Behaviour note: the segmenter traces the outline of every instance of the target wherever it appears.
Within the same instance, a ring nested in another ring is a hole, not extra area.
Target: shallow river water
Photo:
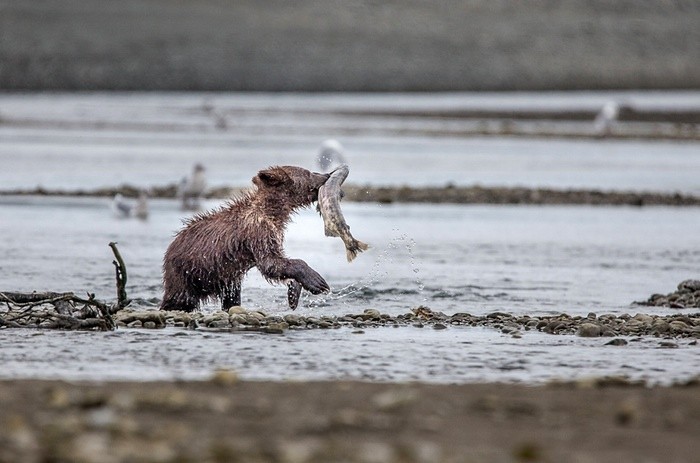
[[[697,208],[368,204],[346,203],[343,208],[354,235],[372,247],[348,265],[340,239],[324,237],[322,221],[313,210],[302,211],[289,227],[286,248],[290,256],[304,259],[327,279],[333,290],[330,295],[303,298],[298,312],[304,315],[341,315],[371,308],[398,315],[420,304],[444,312],[540,314],[674,313],[678,310],[633,305],[653,293],[670,293],[681,280],[700,277],[700,213]],[[294,331],[281,335],[210,333],[172,329],[156,330],[121,329],[109,334],[0,329],[0,377],[43,377],[77,379],[135,379],[204,378],[217,368],[232,368],[248,379],[349,379],[452,382],[511,381],[530,383],[604,375],[626,375],[664,384],[700,374],[700,347],[682,339],[675,350],[659,348],[659,339],[645,338],[621,347],[603,346],[608,339],[588,339],[526,331],[519,340],[489,329],[451,327],[443,331],[405,327],[366,329],[361,335],[350,329]],[[27,97],[25,102],[17,95],[0,97],[0,112],[23,110],[24,123],[0,124],[0,180],[3,188],[89,188],[126,182],[146,186],[178,181],[196,159],[208,165],[210,184],[246,185],[257,170],[271,163],[291,163],[313,168],[314,150],[322,138],[307,127],[287,136],[260,122],[258,139],[240,127],[222,132],[185,128],[137,128],[110,123],[103,126],[65,125],[45,120],[55,112],[57,121],[68,120],[66,105],[76,114],[95,113],[106,119],[155,117],[153,107],[125,97]],[[700,190],[700,147],[695,143],[577,140],[444,138],[356,133],[343,138],[341,132],[329,130],[347,146],[351,169],[348,182],[379,184],[482,184],[676,191],[697,194]],[[174,201],[151,200],[148,221],[115,219],[108,199],[52,197],[0,196],[0,291],[93,291],[100,299],[115,299],[110,241],[117,241],[129,272],[128,295],[143,305],[156,304],[162,292],[160,267],[164,251],[186,216]],[[273,314],[286,314],[285,288],[267,284],[254,269],[243,284],[243,306]],[[197,99],[191,95],[172,99],[176,108]]]

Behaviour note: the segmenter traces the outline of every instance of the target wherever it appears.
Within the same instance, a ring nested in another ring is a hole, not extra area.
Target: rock
[[[443,330],[447,328],[447,326],[441,323],[435,323],[437,324],[433,325],[433,329],[438,330]]]
[[[261,323],[261,319],[260,319],[256,317],[251,314],[248,314],[243,316],[244,321],[243,323],[248,325],[255,326],[259,326]]]
[[[664,320],[658,319],[652,323],[651,334],[655,334],[658,335],[667,333],[670,329],[669,323]]]
[[[284,321],[290,326],[298,326],[302,324],[302,317],[298,315],[292,314],[288,314],[284,316]]]
[[[486,315],[486,318],[499,319],[508,319],[513,317],[510,314],[502,312],[493,312]]]
[[[685,322],[679,320],[675,320],[668,323],[669,327],[672,332],[684,332],[690,328]]]
[[[141,320],[134,320],[127,324],[127,327],[130,328],[139,328],[143,327],[143,322],[142,324]]]
[[[667,341],[663,341],[659,343],[659,348],[676,348],[680,347],[676,343]]]
[[[122,321],[128,325],[132,322],[138,320],[143,323],[149,321],[155,322],[157,326],[165,326],[165,317],[164,313],[158,310],[134,311],[127,311],[119,311],[115,316],[117,319]]]
[[[285,322],[281,322],[279,323],[272,323],[262,328],[262,332],[270,334],[283,334],[290,326]]]
[[[157,328],[157,326],[155,322],[151,321],[146,321],[148,322],[143,323],[143,327],[147,329],[153,329]]]
[[[638,313],[632,318],[646,325],[651,325],[654,321],[654,317],[644,314],[640,314]]]
[[[577,335],[581,337],[597,337],[601,336],[601,329],[599,325],[591,323],[582,323],[577,331]]]
[[[229,319],[230,323],[235,324],[246,324],[246,316],[243,314],[234,314],[229,317]]]
[[[209,328],[228,328],[231,326],[229,321],[220,319],[221,320],[214,320],[208,323],[207,326]]]
[[[624,346],[628,344],[628,342],[624,339],[620,338],[616,338],[606,343],[605,344],[605,345],[618,346]]]
[[[689,280],[685,280],[678,284],[678,290],[682,291],[685,290],[693,292],[691,291],[696,291],[700,290],[700,280],[690,279]]]
[[[375,319],[379,319],[381,318],[381,314],[378,310],[374,309],[365,309],[363,315],[363,319],[366,320]]]
[[[233,307],[229,308],[228,313],[229,315],[242,314],[246,314],[248,311],[244,308],[241,306],[231,306]]]
[[[636,333],[645,328],[645,323],[633,318],[624,323],[621,329],[622,333],[629,333],[631,334]],[[647,326],[651,326],[648,323]]]

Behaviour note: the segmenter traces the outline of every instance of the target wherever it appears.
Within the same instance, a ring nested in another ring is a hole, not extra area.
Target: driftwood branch
[[[130,302],[127,296],[126,288],[127,278],[128,278],[125,264],[115,242],[110,242],[109,245],[112,250],[116,260],[112,261],[115,267],[115,271],[117,292],[117,302],[116,309],[113,313],[126,307]]]
[[[54,329],[86,330],[91,329],[97,329],[105,331],[115,329],[116,325],[111,315],[127,306],[130,302],[127,296],[126,287],[127,277],[126,266],[114,242],[108,244],[116,257],[113,263],[115,267],[117,292],[117,302],[110,305],[97,299],[94,294],[88,292],[86,297],[81,297],[72,292],[33,292],[29,293],[13,292],[0,292],[0,327],[34,327]]]

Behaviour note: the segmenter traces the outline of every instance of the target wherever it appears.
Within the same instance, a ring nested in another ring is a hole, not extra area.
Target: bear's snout
[[[313,172],[312,175],[313,181],[312,183],[313,187],[311,190],[311,197],[312,201],[318,201],[318,193],[321,186],[323,186],[330,177],[331,173],[324,173],[324,174]]]

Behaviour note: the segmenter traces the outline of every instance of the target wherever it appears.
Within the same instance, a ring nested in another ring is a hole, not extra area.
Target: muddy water
[[[208,165],[210,184],[246,185],[257,170],[269,164],[298,164],[312,168],[316,148],[324,136],[337,136],[347,146],[351,172],[348,182],[380,184],[484,184],[700,192],[700,152],[697,143],[442,137],[403,135],[405,127],[380,118],[336,119],[329,115],[304,116],[276,109],[314,106],[426,105],[422,98],[312,97],[233,96],[213,98],[214,106],[227,107],[229,127],[217,131],[201,95],[90,95],[4,95],[0,97],[0,184],[1,188],[89,188],[126,182],[144,186],[178,181],[197,160]],[[334,291],[328,296],[303,298],[298,311],[305,315],[339,315],[371,308],[398,315],[420,304],[448,313],[505,311],[518,314],[675,312],[669,309],[632,306],[655,292],[669,293],[679,281],[700,276],[700,215],[695,208],[645,208],[346,204],[343,208],[354,235],[373,247],[348,265],[341,240],[324,237],[321,219],[310,209],[299,214],[289,229],[286,246],[290,256],[302,258],[326,277]],[[105,334],[0,329],[0,377],[56,377],[74,379],[202,378],[218,367],[235,368],[243,377],[258,379],[349,378],[383,380],[538,382],[607,374],[626,375],[664,384],[700,373],[699,347],[685,339],[674,349],[661,349],[657,338],[632,340],[624,347],[603,346],[606,340],[525,332],[520,340],[488,329],[450,327],[445,330],[406,328],[367,329],[360,334],[348,329],[291,332],[281,335],[203,333],[181,330],[121,330]],[[185,216],[172,201],[152,201],[148,222],[114,219],[107,200],[91,198],[0,197],[0,290],[43,290],[93,292],[101,299],[116,299],[109,241],[117,241],[129,269],[128,293],[143,307],[155,306],[161,294],[160,266],[163,253]],[[272,314],[286,314],[285,288],[270,286],[253,270],[243,286],[243,305]],[[472,104],[510,105],[497,98]],[[431,122],[403,119],[418,128]],[[573,104],[590,105],[588,98],[574,98]],[[679,105],[679,101],[661,99],[663,104]],[[595,104],[608,97],[598,95]]]

